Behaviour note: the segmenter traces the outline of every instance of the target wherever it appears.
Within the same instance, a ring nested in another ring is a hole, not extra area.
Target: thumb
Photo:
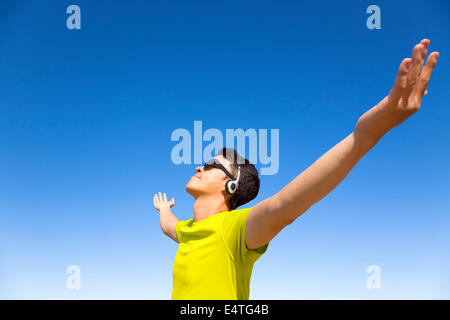
[[[172,198],[170,202],[172,206],[174,206],[175,202],[174,198]]]

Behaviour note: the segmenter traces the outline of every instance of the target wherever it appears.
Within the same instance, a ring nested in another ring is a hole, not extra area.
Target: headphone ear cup
[[[236,193],[237,185],[236,181],[230,180],[226,182],[226,186],[225,186],[227,193],[232,194]]]

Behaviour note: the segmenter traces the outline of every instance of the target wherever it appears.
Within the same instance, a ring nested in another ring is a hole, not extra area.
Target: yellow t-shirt
[[[179,244],[174,263],[172,300],[248,300],[251,275],[254,263],[267,249],[268,243],[256,249],[247,249],[245,242],[245,234],[246,220],[251,208],[221,212],[195,223],[194,218],[184,221],[177,222],[175,228]]]

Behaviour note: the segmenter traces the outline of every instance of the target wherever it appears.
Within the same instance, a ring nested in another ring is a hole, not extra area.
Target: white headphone
[[[240,173],[240,168],[238,165],[238,174],[236,180],[231,180],[227,181],[225,185],[225,190],[226,188],[227,193],[232,195],[233,194],[237,191],[239,185]]]

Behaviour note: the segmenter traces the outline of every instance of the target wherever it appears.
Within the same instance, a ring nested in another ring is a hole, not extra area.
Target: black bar
[[[433,314],[440,314],[439,318],[446,318],[450,307],[450,300],[253,300],[247,301],[225,300],[179,300],[175,301],[169,300],[0,300],[0,307],[5,316],[8,309],[16,316],[25,313],[51,315],[51,314],[62,317],[69,316],[78,316],[82,317],[91,316],[94,311],[104,319],[110,316],[126,315],[126,319],[133,314],[133,319],[228,319],[272,319],[321,318],[325,316],[341,317],[354,316],[360,319],[370,317],[379,317],[383,319],[397,315],[403,318],[408,315],[416,316],[422,311],[427,315],[426,319],[430,319]]]

